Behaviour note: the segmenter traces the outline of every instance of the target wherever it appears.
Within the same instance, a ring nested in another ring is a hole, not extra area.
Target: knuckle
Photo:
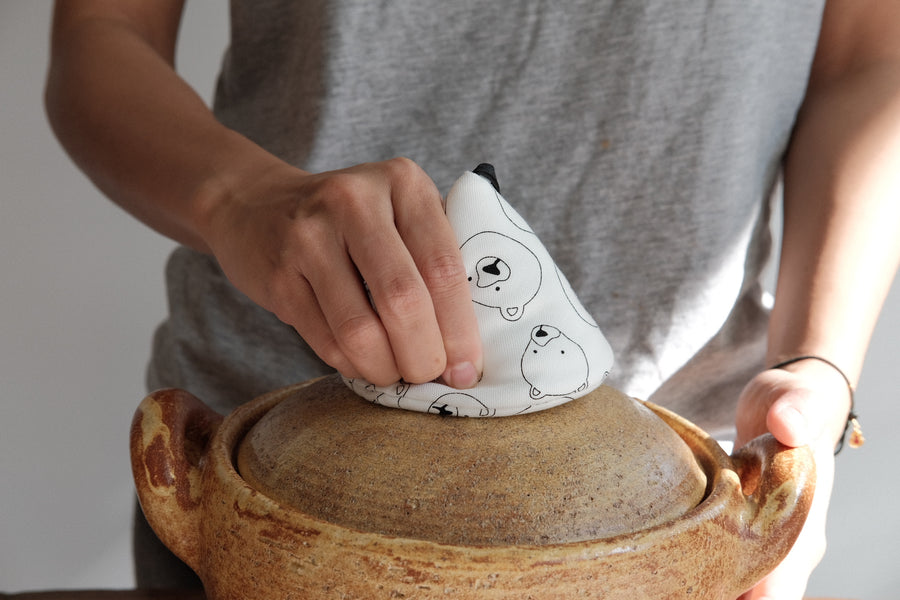
[[[410,159],[402,157],[396,157],[385,162],[385,168],[394,188],[406,192],[401,194],[407,202],[428,207],[441,206],[439,191],[430,176],[416,163]]]
[[[316,191],[320,206],[333,207],[337,206],[344,209],[350,206],[357,206],[365,200],[364,184],[357,175],[349,173],[336,173],[320,181]]]
[[[404,179],[409,178],[418,178],[425,174],[416,162],[406,157],[399,156],[385,161],[385,165],[388,170],[393,176]]]
[[[340,347],[348,352],[364,356],[370,348],[376,345],[381,334],[380,325],[374,317],[367,315],[355,315],[344,318],[334,326],[334,334]]]
[[[403,321],[412,316],[420,314],[424,307],[430,304],[430,299],[427,291],[418,278],[410,276],[394,276],[383,283],[380,298],[376,299],[376,305],[380,313],[394,320]]]
[[[465,288],[466,273],[464,264],[458,254],[453,252],[444,252],[431,257],[422,268],[422,276],[427,287],[433,295],[440,295],[451,294]]]

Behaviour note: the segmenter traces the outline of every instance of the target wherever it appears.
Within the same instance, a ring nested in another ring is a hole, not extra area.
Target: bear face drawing
[[[403,399],[411,385],[401,380],[391,386],[384,388],[380,388],[372,384],[360,379],[347,379],[346,382],[350,389],[363,398],[371,402],[385,406],[393,406],[400,407]]]
[[[475,397],[470,394],[455,392],[444,394],[433,401],[429,407],[428,412],[436,413],[447,416],[472,417],[485,417],[494,415],[497,411],[490,409]]]
[[[548,396],[564,396],[578,392],[586,388],[589,371],[587,358],[582,348],[558,329],[552,326],[544,324],[532,328],[530,339],[521,360],[522,375],[530,386],[530,397],[535,400]]]
[[[494,232],[483,232],[470,237],[460,248],[470,284],[473,301],[481,305],[498,309],[503,318],[509,321],[516,321],[522,317],[526,305],[536,296],[541,284],[542,272],[539,259],[526,246],[510,237]]]

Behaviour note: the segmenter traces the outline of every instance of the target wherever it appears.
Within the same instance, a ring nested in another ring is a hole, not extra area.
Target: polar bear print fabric
[[[402,382],[381,388],[359,379],[345,379],[345,383],[361,397],[381,405],[451,416],[485,417],[514,415],[549,408],[586,394],[600,385],[612,367],[613,353],[597,324],[580,303],[570,285],[530,227],[501,195],[493,167],[483,163],[472,172],[465,172],[452,187],[446,198],[446,213],[456,235],[467,273],[484,349],[483,379],[472,389],[458,390],[437,382],[412,385]]]
[[[480,232],[464,242],[460,249],[466,267],[473,300],[477,304],[498,309],[502,317],[510,321],[517,321],[524,313],[524,307],[536,296],[541,285],[542,271],[539,259],[526,246],[512,238],[495,232]]]
[[[548,325],[539,325],[532,329],[530,341],[521,359],[521,367],[523,378],[531,385],[530,394],[531,399],[538,400],[548,395],[557,396],[571,396],[587,389],[590,371],[588,360],[582,348],[555,327]]]

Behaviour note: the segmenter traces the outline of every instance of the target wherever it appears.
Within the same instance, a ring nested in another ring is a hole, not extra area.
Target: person
[[[737,446],[768,430],[786,445],[813,447],[819,477],[813,508],[799,540],[783,563],[743,598],[799,599],[822,553],[835,450],[851,409],[847,384],[857,381],[871,332],[900,258],[900,4],[866,0],[803,0],[787,3],[517,3],[232,1],[232,32],[212,111],[176,73],[173,61],[183,1],[86,0],[56,4],[46,98],[48,117],[65,150],[106,195],[151,227],[181,243],[166,266],[170,316],[157,332],[147,385],[187,388],[223,412],[272,388],[335,370],[380,384],[441,379],[459,389],[475,385],[482,368],[482,351],[459,253],[442,211],[441,194],[459,173],[483,161],[495,163],[506,197],[534,228],[617,352],[610,383],[626,392],[672,408],[718,436],[736,435]],[[771,246],[769,219],[774,197],[782,197],[784,221],[776,295],[770,312],[759,281]],[[153,570],[138,560],[139,585],[165,585],[165,579],[140,576]]]

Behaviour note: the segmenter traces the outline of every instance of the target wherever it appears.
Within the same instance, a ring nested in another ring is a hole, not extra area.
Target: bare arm
[[[900,4],[893,2],[843,2],[830,3],[807,96],[786,163],[785,232],[777,301],[772,321],[769,356],[771,360],[808,351],[827,355],[843,367],[853,382],[858,379],[869,338],[900,259]]]
[[[121,206],[162,233],[199,250],[210,251],[197,230],[210,209],[202,201],[220,173],[232,172],[236,158],[250,155],[262,162],[274,161],[249,143],[217,123],[201,98],[174,72],[174,53],[183,0],[163,0],[155,3],[115,2],[70,2],[57,5],[52,32],[52,56],[46,91],[46,107],[53,129],[71,156],[100,189]]]
[[[173,70],[174,52],[183,1],[84,0],[58,3],[54,16],[51,63],[46,92],[46,108],[55,132],[74,160],[107,196],[159,232],[200,251],[214,254],[231,281],[253,300],[295,328],[324,360],[348,376],[361,375],[375,383],[387,384],[401,377],[418,383],[443,375],[450,385],[473,386],[481,369],[481,347],[461,258],[434,184],[415,164],[402,159],[357,166],[331,173],[309,174],[287,164],[218,122],[203,101]],[[379,311],[373,312],[359,277],[366,279]]]
[[[770,322],[767,360],[771,365],[793,356],[819,355],[837,364],[855,386],[875,323],[900,261],[900,3],[874,0],[831,0],[827,5],[811,79],[785,164],[784,235],[775,304]],[[764,371],[750,382],[741,397],[738,409],[738,445],[769,429],[782,442],[791,446],[810,444],[817,459],[817,491],[803,532],[785,562],[743,598],[800,599],[810,573],[822,557],[825,546],[825,521],[834,470],[833,449],[845,427],[851,394],[838,371],[818,360],[805,360],[777,370]]]
[[[900,4],[893,2],[834,0],[828,4],[808,91],[786,160],[784,234],[776,298],[769,330],[768,362],[772,364],[792,356],[816,353],[837,363],[853,382],[857,382],[871,334],[900,259]],[[839,405],[831,406],[830,424],[818,419],[810,425],[814,431],[826,426],[834,438],[842,430],[848,400],[845,388]],[[841,389],[846,387],[830,368],[820,363],[804,362],[787,368],[792,371],[818,372]],[[804,442],[786,435],[785,441]]]

